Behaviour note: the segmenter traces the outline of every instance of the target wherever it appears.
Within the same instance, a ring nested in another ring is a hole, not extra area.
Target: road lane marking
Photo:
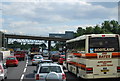
[[[26,61],[26,64],[22,75],[20,79],[20,81],[23,81],[24,75],[25,71],[26,73],[28,62],[28,58]]]
[[[26,67],[23,72],[25,73],[27,69]]]
[[[68,72],[68,70],[64,70],[64,72]]]
[[[22,81],[24,77],[24,74],[22,74],[20,81]]]
[[[27,67],[27,63],[25,67],[26,69]]]

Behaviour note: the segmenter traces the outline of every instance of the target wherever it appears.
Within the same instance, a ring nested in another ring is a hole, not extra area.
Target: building
[[[0,30],[0,48],[3,47],[3,34]]]
[[[65,34],[52,33],[49,34],[49,37],[53,37],[60,38],[70,39],[74,38],[74,32],[72,31],[65,31]]]

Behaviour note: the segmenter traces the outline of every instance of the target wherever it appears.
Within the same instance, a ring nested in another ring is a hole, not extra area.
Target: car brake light
[[[120,66],[117,67],[117,72],[120,72]]]
[[[32,61],[35,61],[33,58]]]
[[[93,73],[93,68],[86,68],[86,73]]]
[[[62,74],[62,79],[66,79],[66,75],[64,74]]]
[[[116,37],[119,37],[119,35],[116,35]]]
[[[105,37],[105,35],[102,35],[102,37]]]
[[[40,78],[39,74],[36,75],[36,80],[39,80]]]

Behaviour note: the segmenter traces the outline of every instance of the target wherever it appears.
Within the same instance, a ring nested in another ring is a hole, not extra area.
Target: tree
[[[106,33],[113,31],[112,30],[111,26],[109,21],[104,21],[102,24],[102,28],[105,34]]]
[[[82,29],[82,27],[78,27],[77,31],[76,36],[80,36],[84,34],[85,33],[85,29]]]
[[[109,22],[111,23],[110,24],[112,28],[112,30],[111,31],[116,34],[120,33],[119,32],[118,29],[119,31],[119,25],[117,21],[113,20]]]
[[[97,24],[94,29],[94,34],[98,34],[102,33],[101,29]]]
[[[92,27],[87,27],[85,31],[85,34],[93,34],[94,32],[94,28]]]

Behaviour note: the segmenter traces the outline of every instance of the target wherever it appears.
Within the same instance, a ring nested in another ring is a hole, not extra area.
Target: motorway
[[[29,59],[28,59],[24,61],[19,61],[19,65],[16,67],[8,67],[8,76],[6,80],[4,81],[35,81],[34,77],[34,73],[33,72],[36,68],[36,66],[32,66],[31,60]],[[66,72],[67,81],[84,81],[84,80],[85,79],[78,78],[73,74],[66,71],[65,74]],[[120,81],[120,79],[98,79],[93,81],[99,81],[103,80],[110,81]],[[90,80],[85,80],[85,81],[89,81]]]

